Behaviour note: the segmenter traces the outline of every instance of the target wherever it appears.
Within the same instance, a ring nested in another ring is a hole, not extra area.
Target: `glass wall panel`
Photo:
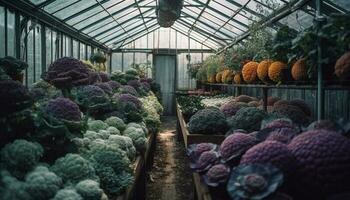
[[[41,37],[41,33],[42,29],[40,25],[37,25],[35,29],[35,55],[34,59],[35,65],[35,73],[34,82],[39,81],[42,73],[42,52]]]
[[[51,62],[53,62],[58,58],[59,52],[58,54],[59,50],[59,40],[57,36],[58,34],[56,32],[52,31],[52,58]]]
[[[66,45],[65,44],[66,51],[65,49],[66,54],[64,54],[68,57],[71,57],[72,56],[71,53],[71,47],[72,49],[71,44],[71,38],[67,36],[66,37],[66,41],[65,39]]]
[[[35,72],[34,63],[34,36],[35,26],[30,20],[28,23],[28,27],[27,46],[27,62],[28,66],[27,71],[27,79],[26,83],[31,86],[34,82],[34,76]]]
[[[10,12],[8,9],[7,14],[7,49],[7,55],[15,57],[16,55],[15,46],[16,48],[15,41],[15,16],[14,12]]]
[[[5,11],[4,7],[0,7],[0,57],[4,57],[5,55],[5,41],[6,43],[5,38]]]
[[[80,55],[79,59],[82,60],[86,60],[86,53],[85,44],[81,43],[80,44]]]
[[[50,29],[48,28],[47,27],[45,31],[46,33],[45,32],[46,40],[46,68],[48,68],[49,67],[51,63],[53,58],[52,57],[52,33]]]
[[[91,46],[87,46],[87,61],[91,56]]]
[[[73,53],[72,57],[77,58],[78,58],[79,52],[78,54],[79,50],[78,48],[79,46],[78,41],[77,40],[73,40]]]
[[[132,63],[134,63],[134,53],[123,53],[123,71],[125,71],[129,69]]]
[[[123,66],[122,59],[122,53],[113,53],[112,56],[112,72],[118,70],[122,71],[122,64]]]

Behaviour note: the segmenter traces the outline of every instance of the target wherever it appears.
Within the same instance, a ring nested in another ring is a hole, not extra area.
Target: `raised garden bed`
[[[176,101],[176,110],[178,122],[178,134],[182,135],[183,140],[185,144],[186,149],[188,145],[192,144],[208,142],[216,144],[221,144],[221,143],[225,138],[225,136],[223,135],[210,135],[194,134],[190,134],[188,130],[187,125],[184,119],[182,112],[181,112],[179,104]]]
[[[148,141],[146,150],[144,155],[142,156],[138,156],[135,161],[133,166],[134,176],[135,180],[134,181],[127,189],[124,194],[123,194],[114,199],[117,200],[138,200],[145,199],[146,177],[147,170],[148,170],[152,167],[153,163],[154,154],[156,137],[156,133],[151,133],[148,137]]]

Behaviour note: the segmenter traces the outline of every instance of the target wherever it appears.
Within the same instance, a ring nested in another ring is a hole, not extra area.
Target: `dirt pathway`
[[[183,143],[177,141],[176,130],[176,117],[164,117],[160,133],[157,137],[157,145],[155,155],[153,168],[149,174],[146,190],[147,195],[145,200],[193,200],[193,190],[192,175],[189,169],[186,155],[185,154],[185,149]]]

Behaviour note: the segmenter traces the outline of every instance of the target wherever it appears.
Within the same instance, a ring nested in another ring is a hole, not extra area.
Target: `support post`
[[[317,39],[317,119],[319,120],[323,119],[324,115],[324,92],[322,66],[322,45],[319,36]],[[321,8],[322,0],[316,0],[316,15],[317,31],[320,31],[321,26],[325,19],[321,14]]]

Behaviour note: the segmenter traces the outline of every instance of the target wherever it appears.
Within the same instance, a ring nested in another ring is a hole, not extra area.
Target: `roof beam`
[[[218,31],[221,31],[219,30],[223,27],[231,20],[243,9],[248,5],[248,2],[249,4],[251,0],[249,0],[237,10],[235,12],[231,17],[232,18],[230,18],[215,31],[214,34]],[[204,41],[204,42],[210,38],[208,36]]]
[[[104,44],[108,45],[112,40],[113,42],[111,43],[119,43],[124,41],[128,39],[129,38],[131,38],[137,35],[138,34],[143,32],[144,30],[145,32],[145,29],[141,29],[141,30],[136,32],[136,33],[131,34],[130,36],[125,38],[121,40],[113,41],[114,40],[120,37],[121,36],[117,36],[110,39],[104,42]],[[156,23],[154,24],[150,26],[149,25],[149,29],[154,27],[159,24]]]
[[[197,27],[195,27],[192,29],[199,33],[201,33],[204,37],[208,37],[208,36],[216,39],[216,41],[215,42],[223,46],[223,45],[228,44],[224,39],[217,36],[207,31]],[[180,18],[180,19],[177,20],[179,23],[187,27],[188,28],[190,28],[191,24],[189,24],[189,23],[185,21]],[[218,42],[221,41],[223,42]]]
[[[214,30],[218,30],[216,28],[210,25],[205,22],[200,20],[197,18],[197,21],[194,21],[196,22],[198,21],[199,22],[210,28]],[[220,31],[217,32],[220,32],[223,36],[224,34],[227,38],[228,36],[228,39],[233,39],[233,38],[232,36]],[[196,19],[196,18],[182,11],[183,14],[190,18],[195,19]],[[195,26],[191,26],[190,30],[192,30],[194,27]]]
[[[134,38],[131,39],[133,40],[126,42],[126,41],[125,39],[122,43],[117,49],[121,49],[120,48],[129,44],[132,42],[133,42],[138,39],[143,37],[150,33],[151,33],[161,28],[160,27],[160,26],[157,27],[156,28],[151,30],[150,32],[146,32],[143,34],[141,34],[141,35]],[[113,50],[115,50],[114,48]]]
[[[143,23],[148,33],[148,29],[146,25],[145,20],[143,16],[143,13],[142,13],[138,3],[137,0],[135,0],[135,2],[140,13],[141,17],[143,21]]]
[[[230,18],[231,17],[227,15],[210,6],[207,7],[207,8],[212,11],[226,18]],[[249,27],[248,25],[241,22],[235,19],[231,20],[233,21],[238,24],[239,24],[244,27],[246,28],[250,28]],[[192,0],[198,3],[204,5],[202,4],[206,5],[205,4],[198,0]]]
[[[189,37],[195,41],[203,45],[204,46],[205,46],[213,50],[216,50],[214,48],[202,42],[197,39],[187,35],[186,33],[182,31],[177,29],[177,28],[172,27],[170,28],[176,31],[185,36]]]
[[[203,8],[198,15],[194,22],[191,26],[189,30],[189,34],[190,33],[197,22],[203,13],[206,8],[207,8],[209,3],[210,3],[210,0],[207,0],[206,5],[205,3],[205,7],[204,5]]]
[[[111,27],[113,28],[108,28],[108,29],[101,32],[96,35],[92,36],[95,38],[99,37],[99,36],[109,32],[109,31],[113,31],[111,30],[115,29],[115,27]],[[129,19],[124,21],[119,24],[122,25],[123,25],[133,19],[135,18],[131,18]],[[151,11],[149,10],[154,10],[152,9],[147,10],[149,11],[145,11],[145,13]],[[115,31],[111,34],[118,32],[119,31]],[[141,15],[138,15],[134,17],[138,17]]]
[[[83,33],[79,33],[79,31],[73,27],[66,24],[56,17],[51,15],[46,12],[42,10],[37,8],[38,7],[28,1],[20,0],[12,1],[8,1],[0,0],[0,3],[8,7],[23,13],[24,16],[28,16],[32,18],[36,19],[48,27],[52,27],[53,29],[61,32],[89,45],[91,45],[105,51],[109,51],[110,49],[106,46],[100,43],[89,36]]]
[[[79,16],[80,15],[85,13],[99,6],[99,4],[95,4],[91,5],[91,6],[69,16],[63,19],[64,22],[65,20],[65,22],[70,20],[74,18]],[[100,2],[102,4],[107,2],[111,0],[104,0]],[[113,6],[114,6],[122,2],[123,1],[121,1],[117,3],[112,5]]]
[[[282,19],[287,16],[296,11],[300,9],[312,0],[295,0],[288,4],[282,7],[278,10],[270,15],[270,16],[265,18],[265,19],[260,21],[259,24],[260,24],[259,28],[263,28]],[[217,52],[217,54],[219,54],[243,40],[249,36],[251,32],[248,29],[248,31],[244,33],[239,37],[236,38],[235,41],[228,45],[224,48]]]
[[[36,6],[36,8],[41,8],[46,6],[50,4],[55,1],[57,0],[46,0],[46,1],[41,3]]]
[[[119,32],[119,30],[115,32],[113,32],[103,37],[98,39],[100,41],[114,34]],[[118,35],[115,36],[117,37],[121,37],[125,35],[127,33],[125,32],[123,33],[122,33]],[[150,19],[152,20],[149,20],[145,23],[148,23],[152,21],[153,20],[155,19]],[[145,28],[147,28],[146,25]],[[96,36],[95,38],[97,39]]]
[[[99,23],[109,18],[110,18],[110,16],[106,16],[102,18],[78,30],[82,31]],[[132,3],[134,4],[131,4],[115,12],[111,13],[111,16],[113,16],[119,13],[134,7],[136,4],[137,3]],[[139,3],[143,2],[144,1],[146,0],[140,0]]]
[[[66,6],[54,11],[55,12],[53,12],[49,14],[53,15],[71,6],[75,4],[80,2],[82,0],[78,0],[76,1],[71,3]]]

